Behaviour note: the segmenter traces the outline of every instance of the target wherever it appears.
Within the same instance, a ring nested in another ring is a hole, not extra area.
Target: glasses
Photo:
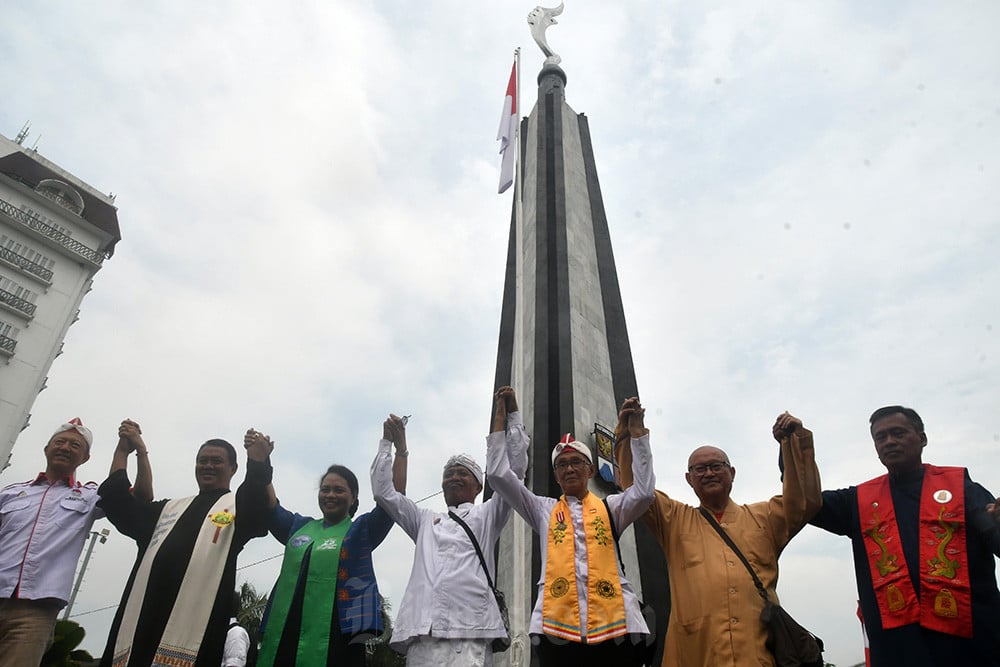
[[[590,463],[581,457],[576,459],[559,461],[554,466],[556,470],[563,471],[571,468],[575,470],[581,470]]]
[[[688,467],[689,472],[697,476],[704,476],[709,470],[714,474],[719,474],[730,468],[730,465],[726,462],[714,462],[707,464],[699,464]]]

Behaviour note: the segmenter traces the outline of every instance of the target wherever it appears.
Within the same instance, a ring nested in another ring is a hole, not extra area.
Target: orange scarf
[[[542,615],[542,626],[545,634],[577,642],[596,643],[626,634],[626,620],[616,553],[610,518],[603,502],[592,493],[587,493],[581,501],[587,551],[586,555],[588,576],[587,605],[587,625],[585,632],[581,625],[576,580],[576,557],[570,508],[563,495],[550,513]]]
[[[971,586],[969,578],[965,527],[964,468],[925,466],[919,513],[919,532],[920,596],[916,594],[903,552],[887,474],[857,486],[858,505],[864,543],[868,556],[872,582],[884,630],[916,623],[929,629],[962,637],[972,638]]]

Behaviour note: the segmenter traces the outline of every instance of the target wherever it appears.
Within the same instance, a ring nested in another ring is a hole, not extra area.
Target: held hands
[[[803,427],[803,422],[786,411],[778,416],[772,430],[773,437],[780,443],[784,437],[789,437],[794,433]]]
[[[498,389],[494,395],[495,405],[493,431],[497,432],[505,430],[506,426],[506,420],[508,415],[518,411],[515,390],[509,386],[503,386]]]
[[[268,457],[274,448],[274,443],[269,436],[257,431],[253,428],[249,428],[244,437],[244,446],[247,452],[248,459],[261,462],[267,461]]]
[[[506,414],[510,414],[518,411],[518,407],[515,392],[513,388],[509,386],[503,386],[496,392],[495,397],[498,403],[502,400]]]
[[[121,422],[118,431],[119,439],[117,447],[119,451],[127,455],[134,451],[141,456],[148,452],[141,436],[141,429],[138,423],[127,418]]]
[[[383,439],[393,443],[397,454],[406,455],[408,452],[405,429],[406,424],[402,417],[390,413],[383,425]]]
[[[616,443],[625,439],[626,436],[633,439],[637,439],[650,432],[644,425],[644,417],[645,409],[642,407],[638,397],[632,397],[625,400],[622,405],[619,412],[618,424],[615,429],[615,439]]]

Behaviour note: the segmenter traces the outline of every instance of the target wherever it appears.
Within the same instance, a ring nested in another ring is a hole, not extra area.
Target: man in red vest
[[[913,409],[890,405],[875,411],[870,417],[871,433],[878,456],[888,474],[846,489],[823,492],[823,509],[809,522],[832,533],[851,537],[862,617],[869,638],[871,667],[951,667],[955,666],[1000,667],[1000,592],[997,587],[995,556],[1000,556],[1000,509],[993,495],[970,478],[966,468],[932,466],[921,461],[927,438],[921,418]]]

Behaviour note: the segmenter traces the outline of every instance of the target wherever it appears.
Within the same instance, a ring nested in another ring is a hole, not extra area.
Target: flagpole
[[[517,107],[515,131],[515,201],[517,209],[517,217],[519,221],[522,217],[522,213],[523,201],[521,183],[521,142],[520,138],[521,114],[521,92],[520,88],[521,70],[521,50],[518,46],[514,51],[515,59],[515,77],[516,101]]]
[[[512,381],[519,384],[523,379],[523,331],[523,323],[525,303],[523,301],[523,255],[521,248],[523,243],[524,225],[522,174],[521,136],[522,100],[520,87],[521,73],[521,50],[518,46],[514,51],[515,61],[515,88],[516,94],[515,135],[514,204],[516,257],[515,264],[515,332],[513,350]]]

